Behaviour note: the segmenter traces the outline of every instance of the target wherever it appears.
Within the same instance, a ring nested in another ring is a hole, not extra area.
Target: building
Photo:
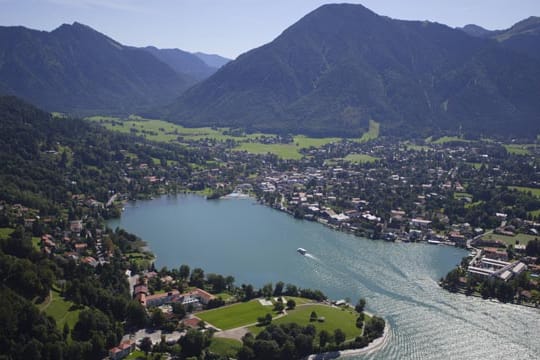
[[[136,346],[135,342],[131,340],[128,340],[121,343],[118,346],[113,348],[109,350],[109,357],[111,360],[115,360],[122,359],[129,355],[129,354],[135,350],[135,346]]]
[[[165,304],[172,303],[180,301],[180,294],[178,290],[173,290],[166,293],[157,294],[145,296],[145,304],[141,303],[147,307],[157,307]]]

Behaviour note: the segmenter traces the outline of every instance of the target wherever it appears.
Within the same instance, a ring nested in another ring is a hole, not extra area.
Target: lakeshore
[[[313,222],[297,220],[286,214],[250,201],[208,201],[196,195],[162,196],[152,201],[137,202],[137,207],[127,206],[122,218],[110,225],[120,226],[143,237],[157,257],[157,265],[173,268],[184,262],[193,267],[199,266],[210,272],[232,274],[238,283],[252,283],[258,286],[279,280],[323,290],[330,297],[336,299],[366,297],[370,311],[384,317],[391,329],[384,342],[371,353],[349,354],[349,358],[384,359],[402,357],[415,357],[423,359],[436,359],[440,352],[456,357],[472,356],[494,359],[520,351],[525,359],[534,359],[540,349],[526,340],[526,334],[530,331],[540,330],[535,309],[484,301],[480,299],[450,293],[440,288],[437,282],[468,253],[457,248],[414,243],[393,243],[370,240],[329,229]],[[304,246],[313,257],[300,256],[295,250]],[[504,330],[511,327],[515,333],[509,334]],[[479,342],[486,343],[485,347],[473,346]],[[488,314],[498,313],[497,319]],[[494,330],[500,336],[491,336]]]

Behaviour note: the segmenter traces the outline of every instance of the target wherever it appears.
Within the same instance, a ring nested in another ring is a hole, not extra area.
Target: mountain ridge
[[[158,56],[147,50],[124,45],[108,36],[84,24],[75,22],[71,24],[63,24],[51,31],[34,30],[22,26],[0,27],[0,94],[18,96],[48,111],[64,112],[82,116],[94,114],[128,114],[169,103],[196,82],[208,76],[215,71],[196,56],[188,53],[184,71],[172,61],[168,63]],[[173,53],[182,53],[180,49],[172,49]]]
[[[539,63],[508,52],[492,40],[476,38],[444,25],[429,22],[397,20],[378,15],[361,5],[343,4],[321,6],[285,30],[273,41],[243,54],[223,67],[211,77],[191,88],[167,109],[166,119],[188,126],[232,126],[257,131],[304,133],[317,136],[340,135],[355,136],[366,130],[370,119],[381,122],[383,133],[392,134],[437,131],[457,132],[461,129],[474,134],[509,133],[522,136],[533,130],[538,132],[538,106],[523,101],[504,84],[507,80],[527,99],[531,98],[524,89],[529,85],[518,69],[528,69],[527,77],[540,81]],[[527,90],[535,96],[540,96],[540,86],[534,85]]]

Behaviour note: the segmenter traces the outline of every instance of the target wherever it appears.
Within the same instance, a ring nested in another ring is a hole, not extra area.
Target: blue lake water
[[[208,201],[196,195],[163,196],[154,200],[128,204],[121,219],[110,221],[109,226],[123,228],[145,239],[157,257],[156,266],[178,267],[182,264],[203,268],[207,273],[212,272],[235,277],[237,285],[248,283],[258,286],[279,281],[321,290],[332,299],[350,298],[353,303],[360,297],[366,297],[369,310],[385,318],[392,327],[390,338],[385,348],[373,354],[348,358],[369,359],[540,359],[540,310],[493,302],[446,292],[437,286],[437,281],[459,262],[467,253],[462,249],[422,244],[390,243],[365,239],[332,230],[319,224],[295,219],[286,214],[260,205],[249,199]],[[300,247],[307,249],[309,256],[302,256],[295,251]]]

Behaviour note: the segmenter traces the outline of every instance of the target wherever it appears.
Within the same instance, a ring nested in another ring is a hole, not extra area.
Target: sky
[[[271,41],[287,28],[309,12],[324,4],[343,1],[299,0],[0,0],[0,25],[5,26],[21,25],[29,28],[50,31],[65,23],[79,22],[88,25],[125,45],[138,46],[152,45],[161,48],[179,48],[191,52],[200,51],[234,58],[242,53]],[[540,16],[540,0],[366,0],[358,1],[350,0],[349,3],[360,3],[379,14],[398,19],[434,21],[455,27],[473,23],[491,30],[504,29],[529,16]]]

